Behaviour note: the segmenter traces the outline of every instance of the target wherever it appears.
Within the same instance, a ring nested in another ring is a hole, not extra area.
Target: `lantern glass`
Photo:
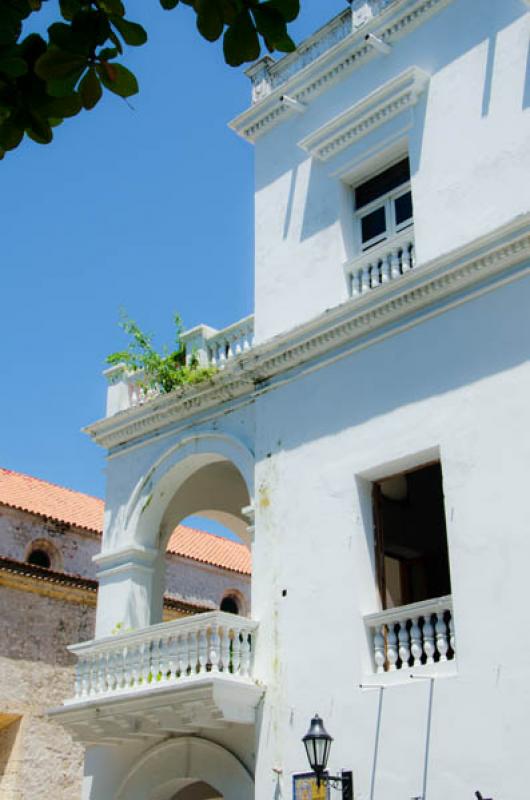
[[[305,746],[308,760],[313,771],[319,776],[326,768],[329,756],[332,738],[326,731],[321,718],[317,714],[311,721],[311,724],[308,732],[303,738],[303,742]]]

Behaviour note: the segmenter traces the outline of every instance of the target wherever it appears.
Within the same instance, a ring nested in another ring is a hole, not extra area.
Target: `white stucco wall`
[[[370,481],[431,460],[438,452],[442,466],[457,647],[457,676],[437,679],[434,692],[428,800],[472,797],[476,788],[494,797],[526,798],[528,789],[519,767],[525,751],[525,715],[530,699],[525,666],[530,646],[514,632],[524,623],[528,545],[525,498],[530,439],[527,429],[530,279],[523,280],[496,291],[270,392],[257,405],[256,537],[254,547],[253,612],[260,621],[257,676],[268,686],[261,729],[274,733],[260,737],[256,781],[258,798],[270,797],[273,768],[282,768],[288,794],[290,775],[306,766],[301,740],[315,711],[321,713],[334,740],[331,768],[352,767],[359,798],[369,797],[377,711],[377,692],[359,690],[360,682],[376,682],[362,616],[378,609],[374,570]],[[427,717],[428,683],[405,678],[384,692],[381,735],[376,774],[377,798],[421,795]]]
[[[521,177],[530,171],[530,80],[527,69],[530,18],[522,1],[455,0],[393,46],[391,54],[374,58],[309,102],[306,110],[266,132],[255,144],[256,208],[255,323],[256,341],[263,341],[347,300],[347,287],[342,264],[353,255],[353,201],[349,187],[364,178],[371,158],[383,166],[397,144],[403,153],[410,152],[417,261],[423,263],[477,238],[529,209],[530,187]],[[418,66],[431,76],[427,92],[414,108],[389,121],[324,163],[310,157],[297,143],[337,115],[342,113],[410,66]]]

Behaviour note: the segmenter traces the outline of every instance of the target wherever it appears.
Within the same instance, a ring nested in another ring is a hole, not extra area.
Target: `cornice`
[[[433,15],[450,4],[454,0],[398,0],[387,7],[377,16],[351,33],[282,83],[274,87],[271,92],[229,123],[233,130],[248,141],[254,142],[273,127],[298,112],[281,102],[282,95],[287,95],[302,104],[310,103],[323,92],[343,79],[354,70],[378,54],[373,45],[366,40],[366,34],[370,32],[375,34],[384,42],[391,45],[407,35]]]
[[[196,386],[153,399],[145,404],[92,424],[86,430],[98,444],[108,449],[131,443],[184,420],[192,421],[195,414],[214,409],[226,411],[225,402],[246,396],[248,400],[263,388],[264,383],[280,377],[303,365],[316,362],[323,357],[331,357],[342,348],[354,349],[369,344],[391,326],[393,333],[432,312],[434,305],[441,314],[444,299],[453,302],[470,290],[481,291],[487,279],[507,273],[513,267],[530,259],[530,213],[519,217],[491,233],[414,269],[397,279],[350,300],[288,332],[256,346],[250,351],[231,360],[206,389]]]
[[[319,160],[326,161],[394,117],[415,105],[420,95],[427,87],[430,77],[427,73],[413,65],[396,77],[387,82],[367,97],[333,119],[299,142],[300,147]]]

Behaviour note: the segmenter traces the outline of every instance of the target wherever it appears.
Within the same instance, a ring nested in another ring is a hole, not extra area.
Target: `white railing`
[[[258,623],[242,617],[216,611],[155,625],[144,629],[68,647],[77,657],[74,698],[66,703],[80,702],[91,698],[129,693],[145,693],[157,687],[185,684],[208,675],[222,675],[231,680],[250,682],[252,671],[253,639]]]
[[[415,267],[415,252],[413,228],[409,227],[404,231],[388,239],[347,263],[345,267],[350,293],[352,297],[360,296],[407,273]]]
[[[205,341],[208,363],[219,368],[223,367],[226,361],[247,351],[253,346],[254,332],[254,317],[251,315],[233,324],[209,337]]]
[[[377,673],[439,663],[454,659],[456,654],[451,595],[441,598],[425,601],[387,610],[366,616],[365,623],[369,631],[375,669]]]

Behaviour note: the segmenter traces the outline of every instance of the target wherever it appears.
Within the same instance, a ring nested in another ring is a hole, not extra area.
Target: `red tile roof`
[[[54,521],[101,534],[103,530],[103,519],[104,503],[101,499],[66,488],[22,473],[0,468],[0,504],[34,514]],[[168,546],[168,551],[179,556],[244,574],[250,574],[251,570],[250,553],[244,545],[180,524],[172,534]]]
[[[251,575],[251,558],[250,551],[245,545],[180,524],[173,532],[169,540],[167,550],[173,554],[241,573]]]
[[[103,529],[103,519],[104,503],[101,499],[65,488],[31,476],[5,469],[0,469],[0,504],[21,510],[62,523],[68,524],[85,530],[101,533]]]

